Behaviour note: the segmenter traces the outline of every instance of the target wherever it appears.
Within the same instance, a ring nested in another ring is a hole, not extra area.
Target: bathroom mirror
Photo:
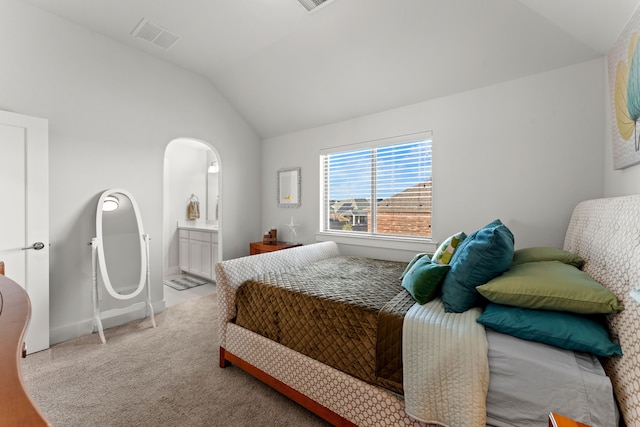
[[[300,198],[301,186],[301,170],[300,166],[295,168],[287,168],[278,170],[277,175],[277,195],[278,207],[292,207],[296,208],[301,206]]]
[[[130,193],[121,189],[113,189],[103,192],[98,201],[96,213],[97,255],[100,273],[107,292],[113,297],[120,300],[130,299],[141,293],[147,280],[147,249],[141,217],[136,201]]]

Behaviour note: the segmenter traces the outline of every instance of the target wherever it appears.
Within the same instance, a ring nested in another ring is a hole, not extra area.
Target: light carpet
[[[33,354],[22,360],[22,372],[28,389],[37,406],[55,427],[92,426],[135,427],[180,426],[329,426],[325,422],[233,365],[222,370],[218,365],[219,351],[217,336],[218,306],[215,293],[170,307],[156,316],[157,328],[152,328],[148,318],[105,330],[107,344],[101,344],[97,333],[54,345],[50,349]]]

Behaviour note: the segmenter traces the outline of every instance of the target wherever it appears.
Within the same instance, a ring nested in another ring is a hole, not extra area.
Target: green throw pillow
[[[430,301],[436,297],[440,288],[442,281],[451,267],[445,264],[436,264],[432,263],[429,257],[423,257],[416,261],[404,277],[402,281],[402,285],[420,305]]]
[[[443,264],[449,264],[453,255],[461,242],[467,237],[466,233],[461,231],[447,238],[438,248],[431,259],[432,263]]]
[[[442,301],[446,312],[463,312],[473,307],[483,304],[482,297],[476,292],[476,287],[485,283],[509,269],[512,261],[514,249],[514,242],[513,233],[498,219],[472,233],[460,243],[451,260],[451,271],[446,276],[442,285]]]
[[[570,265],[555,261],[542,261],[515,265],[503,274],[476,288],[479,293],[491,302],[525,308],[564,311],[586,314],[593,313],[615,313],[624,309],[613,293],[593,279],[586,273]]]
[[[481,316],[477,320],[477,322],[503,333],[527,340],[539,342],[569,350],[586,352],[605,357],[623,355],[619,344],[613,343],[610,339],[608,330],[604,323],[594,317],[556,311],[536,310],[516,307],[512,307],[490,303]]]
[[[403,279],[404,277],[415,263],[420,259],[425,256],[429,254],[426,253],[417,253],[407,265],[400,277],[400,279]]]
[[[558,248],[548,247],[531,247],[516,250],[513,257],[512,266],[529,262],[550,261],[557,261],[574,266],[580,269],[584,266],[584,259],[578,255]]]

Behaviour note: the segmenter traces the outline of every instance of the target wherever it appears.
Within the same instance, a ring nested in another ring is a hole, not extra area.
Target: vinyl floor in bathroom
[[[216,288],[215,283],[209,283],[180,291],[166,285],[163,286],[164,290],[164,295],[167,307],[184,302],[190,299],[209,294],[215,292]],[[168,276],[164,279],[171,279],[179,277],[192,277],[198,279],[202,279],[197,277],[185,275],[178,275]]]

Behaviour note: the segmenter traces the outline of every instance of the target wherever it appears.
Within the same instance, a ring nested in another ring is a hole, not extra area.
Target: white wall
[[[305,243],[315,242],[319,219],[319,150],[324,148],[429,130],[433,131],[433,171],[434,193],[433,234],[436,242],[460,230],[471,232],[498,217],[514,232],[517,247],[544,245],[561,247],[571,211],[578,201],[603,195],[602,145],[605,122],[605,95],[603,58],[554,71],[322,127],[273,138],[263,141],[262,229],[275,224],[281,231],[293,213],[301,226],[298,230],[299,240]],[[276,170],[288,166],[302,166],[302,206],[297,209],[276,208]],[[341,245],[343,253],[407,260],[416,252],[413,248],[404,252]]]
[[[138,201],[146,231],[151,235],[151,264],[152,300],[160,305],[163,298],[162,277],[163,253],[163,169],[165,146],[178,137],[189,137],[209,142],[220,155],[223,165],[224,259],[248,254],[248,242],[260,235],[260,189],[253,184],[260,181],[260,139],[206,79],[127,47],[16,0],[0,0],[0,109],[49,119],[50,135],[50,238],[51,245],[50,305],[51,335],[53,343],[90,332],[92,311],[91,300],[91,264],[88,243],[95,233],[94,212],[98,196],[104,189],[117,187],[129,190]]]

